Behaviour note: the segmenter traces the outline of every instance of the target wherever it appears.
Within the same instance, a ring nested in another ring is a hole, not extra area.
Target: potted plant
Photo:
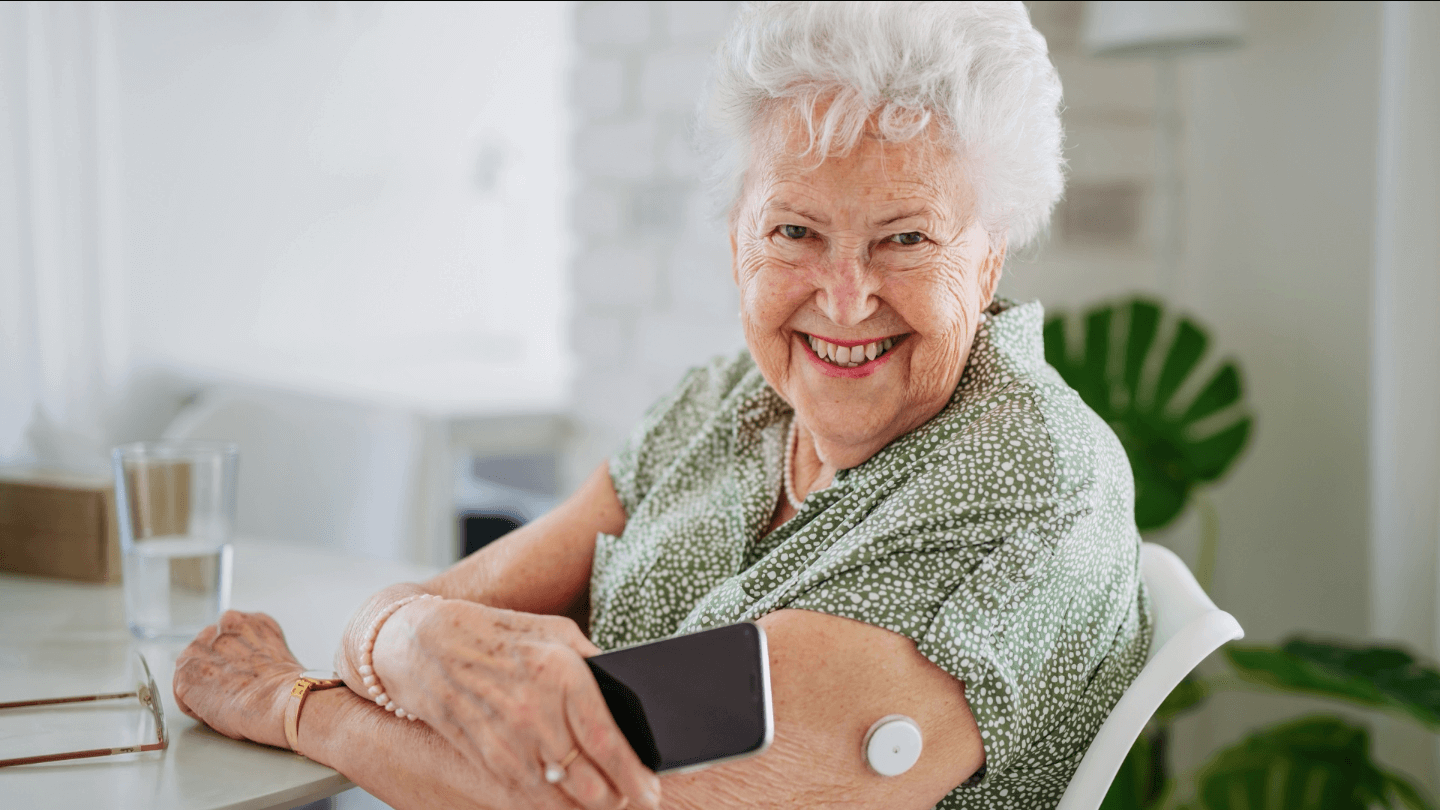
[[[1182,786],[1172,773],[1167,759],[1170,728],[1176,718],[1199,707],[1215,690],[1243,688],[1315,695],[1387,712],[1440,733],[1440,673],[1399,648],[1295,638],[1278,645],[1227,645],[1223,650],[1227,671],[1207,676],[1192,674],[1165,701],[1132,748],[1102,804],[1102,810],[1153,810],[1173,807],[1194,810],[1316,810],[1382,807],[1434,808],[1416,784],[1380,766],[1371,758],[1368,729],[1333,715],[1317,714],[1271,725],[1216,753]],[[1207,589],[1212,582],[1219,523],[1203,488],[1221,478],[1239,458],[1250,440],[1254,420],[1244,403],[1241,373],[1236,363],[1226,360],[1197,387],[1201,365],[1211,342],[1205,330],[1189,317],[1169,317],[1158,302],[1138,298],[1100,305],[1075,316],[1056,315],[1044,327],[1045,358],[1115,432],[1127,452],[1135,476],[1136,524],[1143,533],[1169,526],[1194,502],[1200,510],[1201,534],[1196,576]]]

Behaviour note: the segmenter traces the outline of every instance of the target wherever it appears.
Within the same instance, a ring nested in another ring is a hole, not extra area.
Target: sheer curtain
[[[106,409],[113,392],[122,382],[127,362],[120,303],[122,291],[116,249],[114,72],[109,3],[0,3],[0,462],[30,461],[85,467],[101,461],[107,444]]]

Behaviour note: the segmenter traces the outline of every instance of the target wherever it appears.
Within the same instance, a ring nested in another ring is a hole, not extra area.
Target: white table
[[[130,649],[143,651],[164,697],[170,740],[168,750],[0,769],[0,806],[7,808],[79,808],[86,810],[245,810],[290,808],[336,794],[353,785],[345,776],[296,754],[225,738],[179,712],[170,691],[174,660],[185,643],[136,642],[125,629],[121,588],[0,574],[0,701],[98,692],[124,672]],[[235,546],[232,608],[267,612],[279,621],[294,652],[306,667],[329,669],[339,635],[356,605],[390,583],[428,578],[434,570],[305,549],[240,542]],[[0,718],[0,758],[52,752],[65,733],[76,734],[74,720],[84,720],[86,734],[102,736],[70,749],[129,744],[140,734],[133,724],[137,712],[94,708],[82,716],[76,708],[67,717],[35,710],[9,710],[23,714]]]

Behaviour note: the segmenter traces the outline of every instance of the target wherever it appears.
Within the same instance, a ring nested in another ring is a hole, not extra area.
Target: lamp
[[[1161,293],[1170,293],[1181,255],[1180,232],[1182,198],[1179,173],[1180,119],[1176,58],[1184,55],[1231,50],[1243,45],[1243,20],[1237,2],[1213,2],[1093,1],[1086,3],[1081,30],[1081,44],[1089,55],[1104,57],[1143,57],[1157,60],[1156,105],[1156,199],[1162,209],[1158,218],[1160,229],[1157,240],[1158,280]]]

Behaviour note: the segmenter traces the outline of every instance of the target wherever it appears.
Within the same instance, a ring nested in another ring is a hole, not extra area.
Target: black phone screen
[[[764,632],[755,624],[746,622],[621,649],[586,659],[615,720],[644,764],[657,772],[700,765],[762,751],[770,741],[773,727]]]

